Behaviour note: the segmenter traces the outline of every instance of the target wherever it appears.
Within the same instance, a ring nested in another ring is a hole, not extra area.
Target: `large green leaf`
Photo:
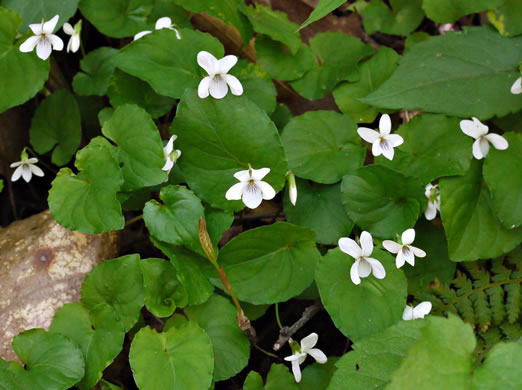
[[[41,23],[42,19],[49,20],[56,15],[60,17],[56,26],[55,31],[56,31],[75,14],[78,7],[79,0],[4,0],[1,5],[6,8],[11,8],[18,12],[22,17],[23,23],[19,31],[23,33],[29,29],[28,25]]]
[[[414,109],[463,117],[473,116],[485,119],[494,116],[503,116],[522,109],[522,99],[518,96],[510,93],[511,86],[520,73],[518,69],[522,52],[522,37],[505,39],[487,26],[466,28],[461,32],[450,32],[442,36],[434,37],[413,46],[403,57],[397,70],[379,89],[365,98],[360,98],[362,102],[384,108],[413,110]]]
[[[154,0],[113,0],[109,1],[103,0],[81,0],[79,7],[82,14],[86,18],[103,34],[115,38],[122,38],[130,36],[147,29],[147,17],[152,9]]]
[[[427,321],[417,320],[419,321],[402,321],[380,332],[358,341],[352,346],[353,350],[341,357],[336,364],[337,368],[331,380],[328,390],[341,390],[346,383],[350,383],[350,388],[354,390],[362,390],[369,389],[382,390],[389,382],[394,371],[398,369],[410,346],[422,337],[421,329],[427,325]]]
[[[15,374],[8,369],[9,365],[0,357],[0,390],[23,390],[20,383],[16,381]]]
[[[195,322],[189,321],[183,326],[170,328],[167,332],[159,333],[149,327],[142,328],[134,337],[130,350],[129,359],[135,381],[141,390],[175,389],[184,390],[208,389],[211,383],[214,363],[212,345],[209,336]]]
[[[96,137],[88,145],[77,153],[75,165],[80,172],[76,175],[68,168],[62,168],[53,182],[48,199],[50,211],[58,223],[71,230],[79,230],[85,233],[99,233],[122,229],[125,221],[121,210],[121,206],[116,196],[123,182],[122,174],[118,163],[114,156],[114,147],[105,139],[101,137]]]
[[[75,387],[87,390],[95,386],[98,381],[101,377],[103,370],[109,365],[122,349],[125,333],[116,313],[110,310],[99,310],[89,311],[81,303],[70,303],[63,306],[55,315],[49,332],[63,334],[75,342],[79,346],[85,361],[85,376]]]
[[[18,29],[22,23],[21,17],[14,11],[0,7],[0,53],[0,74],[4,75],[0,84],[0,114],[11,107],[24,103],[35,95],[43,86],[48,77],[50,66],[50,61],[43,61],[37,57],[35,53],[23,53],[19,51],[19,45],[23,43],[21,39],[16,45],[12,43],[17,35]]]
[[[339,358],[330,356],[325,364],[314,363],[306,367],[302,372],[302,379],[299,385],[299,390],[326,390],[329,384],[333,374],[336,370],[335,364]]]
[[[330,184],[337,182],[345,175],[353,172],[363,164],[366,150],[360,143],[360,138],[357,134],[357,125],[347,116],[331,111],[310,111],[300,116],[292,118],[284,130],[282,138],[288,160],[289,167],[295,175],[321,183]]]
[[[396,149],[394,158],[390,161],[383,157],[377,159],[378,163],[388,167],[407,176],[413,177],[423,184],[429,183],[435,179],[443,176],[464,175],[468,170],[472,156],[470,152],[472,147],[472,139],[464,134],[459,130],[459,120],[455,118],[449,118],[442,115],[421,114],[414,117],[408,124],[401,126],[396,133],[403,137],[404,143]]]
[[[195,90],[188,90],[178,106],[176,117],[171,126],[171,133],[178,135],[177,146],[183,153],[178,162],[191,189],[202,199],[209,203],[214,207],[231,210],[239,210],[245,206],[241,201],[230,201],[225,198],[225,192],[238,181],[232,175],[241,170],[248,169],[249,162],[254,169],[269,167],[271,171],[263,180],[269,183],[278,191],[283,187],[288,169],[277,129],[267,115],[249,100],[243,97],[228,96],[224,99],[200,99]]]
[[[274,85],[270,77],[266,74],[264,70],[256,64],[245,60],[239,60],[237,65],[232,69],[230,73],[236,76],[240,80],[244,90],[243,96],[251,100],[259,106],[264,111],[269,115],[276,109],[276,97],[277,93]]]
[[[184,307],[187,300],[186,292],[177,278],[176,268],[170,262],[163,259],[155,258],[149,258],[140,262],[143,277],[145,292],[144,303],[148,310],[154,315],[158,317],[168,317],[172,315],[177,306]]]
[[[380,165],[371,165],[360,168],[351,174],[344,176],[341,187],[341,198],[349,217],[360,227],[381,238],[391,238],[414,225],[420,213],[424,210],[426,202],[424,194],[424,187],[414,179],[406,177],[399,173]]]
[[[490,10],[488,13],[489,20],[498,30],[502,35],[509,36],[514,36],[522,33],[522,3],[518,0],[503,0],[503,4],[495,10]]]
[[[407,291],[407,282],[402,270],[396,268],[394,260],[389,253],[375,248],[371,256],[382,263],[386,271],[385,279],[377,279],[372,275],[361,280],[361,284],[357,285],[353,283],[350,277],[350,269],[354,260],[350,256],[336,248],[330,251],[320,259],[315,276],[321,299],[337,328],[352,340],[356,341],[383,330],[400,320],[406,304]]]
[[[496,8],[503,4],[503,0],[423,0],[422,7],[428,18],[437,23],[453,23],[462,17],[466,15]]]
[[[467,261],[482,258],[486,259],[499,256],[509,251],[519,244],[522,239],[522,227],[509,230],[503,227],[492,207],[491,195],[481,176],[482,161],[473,160],[469,170],[465,176],[459,177],[444,178],[440,180],[441,200],[441,215],[447,238],[450,258],[454,261]]]
[[[408,390],[418,389],[433,390],[448,389],[463,390],[468,388],[472,363],[472,352],[475,347],[476,343],[472,328],[469,324],[465,324],[461,319],[455,316],[448,318],[430,316],[428,325],[422,328],[422,337],[409,348],[401,365],[391,376],[391,383],[385,388],[391,390]]]
[[[522,360],[522,343],[506,343],[502,342],[497,344],[490,350],[484,363],[475,369],[473,375],[470,390],[492,390],[496,389],[515,390],[522,388],[522,378],[520,375],[520,363]]]
[[[341,201],[340,184],[328,185],[323,185],[297,179],[297,183],[298,199],[295,206],[291,204],[288,196],[285,196],[284,203],[284,209],[287,220],[291,223],[301,226],[310,228],[314,230],[316,234],[316,242],[323,244],[335,245],[340,237],[349,235],[353,227],[353,223],[347,215]]]
[[[80,111],[74,96],[66,90],[60,90],[47,97],[38,107],[32,120],[30,132],[31,143],[37,153],[43,154],[53,150],[52,155],[52,162],[59,166],[67,164],[80,145],[82,133]]]
[[[175,100],[169,97],[159,95],[145,82],[137,78],[127,74],[121,71],[117,70],[113,75],[110,81],[110,85],[107,91],[112,107],[116,107],[128,103],[132,103],[140,106],[146,110],[154,119],[162,116],[170,111],[175,103]]]
[[[505,228],[511,229],[522,225],[522,198],[520,195],[520,185],[522,182],[522,170],[517,168],[522,166],[522,134],[513,132],[503,134],[509,144],[508,150],[501,151],[491,148],[485,161],[483,171],[484,179],[490,191],[493,208]],[[505,169],[510,166],[513,169]]]
[[[355,70],[357,63],[363,58],[372,54],[374,51],[371,47],[364,44],[358,39],[349,35],[337,32],[318,33],[309,41],[313,54],[317,59],[314,63],[313,67],[301,78],[290,83],[297,92],[306,98],[311,99],[318,99],[323,97],[328,93],[342,80]]]
[[[114,59],[119,50],[109,47],[101,47],[88,53],[80,62],[80,67],[83,72],[78,72],[75,76],[72,83],[73,88],[76,94],[84,96],[93,95],[102,96],[106,94],[110,83],[110,80],[115,68]]]
[[[275,364],[274,362],[271,366],[266,379],[266,384],[264,386],[262,377],[256,371],[250,371],[243,385],[243,390],[298,390],[298,387],[293,376],[285,365],[281,364]]]
[[[60,334],[47,333],[42,329],[31,329],[17,335],[13,340],[12,347],[18,356],[25,364],[23,368],[17,363],[9,368],[15,373],[16,380],[22,389],[41,390],[59,390],[68,389],[83,378],[85,365],[82,353],[75,343],[65,336]]]
[[[394,50],[382,45],[378,52],[367,61],[361,64],[359,71],[359,79],[351,83],[343,83],[334,89],[333,94],[337,105],[341,111],[357,122],[372,123],[380,111],[375,107],[362,103],[356,99],[366,96],[378,88],[385,81],[390,77],[397,67],[397,63],[400,57]]]
[[[138,320],[139,315],[144,302],[144,296],[143,277],[141,272],[139,255],[127,255],[119,258],[105,261],[93,269],[86,277],[82,287],[81,294],[82,301],[88,310],[92,312],[103,311],[111,309],[115,312],[117,317],[121,322],[126,332],[130,330]]]
[[[218,261],[224,268],[234,291],[240,300],[256,304],[283,302],[297,295],[312,283],[314,274],[315,265],[320,255],[315,244],[315,233],[309,229],[283,222],[279,222],[274,224],[260,227],[244,232],[227,243],[220,251]],[[217,285],[221,286],[220,281],[216,277],[210,280]]]
[[[300,27],[301,29],[318,20],[322,18],[339,7],[344,4],[346,0],[320,0],[319,4],[315,8],[309,16],[303,23]]]
[[[273,40],[281,42],[288,46],[292,54],[295,55],[301,45],[301,41],[298,31],[298,25],[290,21],[287,14],[283,12],[274,10],[267,6],[258,3],[253,6],[241,6],[241,11],[247,16],[256,32],[262,34],[269,36]]]
[[[191,191],[185,187],[181,186],[169,186],[161,188],[160,197],[162,204],[154,200],[148,201],[143,210],[143,215],[145,223],[151,234],[160,240],[177,246],[183,245],[190,249],[203,255],[198,233],[198,224],[199,218],[205,215],[204,209],[199,198]]]
[[[242,37],[245,44],[249,42],[252,37],[253,33],[252,27],[247,19],[240,11],[241,0],[200,0],[196,1],[174,0],[174,3],[179,4],[189,11],[194,12],[203,12],[218,18],[222,20],[226,24],[236,27]]]
[[[162,143],[159,131],[147,112],[138,106],[131,104],[126,104],[116,108],[111,118],[104,123],[102,131],[104,135],[118,145],[118,156],[124,181],[122,191],[130,191],[159,184],[168,180],[168,173],[162,170],[165,160]]]
[[[198,324],[208,335],[212,342],[214,357],[214,381],[219,381],[227,379],[241,371],[248,363],[250,352],[250,344],[247,338],[238,325],[236,309],[228,299],[214,294],[207,302],[201,305],[188,307],[184,311],[188,318]]]
[[[217,39],[206,33],[184,29],[180,30],[183,39],[178,40],[174,31],[166,29],[161,29],[145,36],[121,49],[115,60],[116,66],[125,72],[148,82],[158,94],[175,98],[180,98],[187,87],[196,90],[200,82],[207,74],[197,63],[197,54],[201,51],[211,52],[218,59],[223,58],[224,51],[223,47]]]

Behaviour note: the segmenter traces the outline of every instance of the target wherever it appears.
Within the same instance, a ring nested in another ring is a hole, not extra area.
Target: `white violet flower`
[[[168,17],[162,17],[157,20],[155,26],[155,30],[165,29],[163,28],[169,29],[175,31],[177,39],[180,40],[181,38],[179,31],[175,28],[170,18]],[[137,40],[146,35],[151,33],[153,31],[147,30],[135,34],[137,35],[134,36],[134,40]]]
[[[82,19],[75,24],[74,28],[68,23],[64,23],[63,30],[66,34],[71,36],[68,43],[66,50],[67,52],[71,52],[75,53],[79,50],[81,41],[80,37],[82,25]]]
[[[424,214],[427,220],[432,220],[436,217],[438,209],[440,211],[440,191],[438,185],[427,184],[425,188],[425,195],[428,200],[427,207]]]
[[[9,165],[12,168],[16,168],[11,178],[11,182],[17,181],[21,177],[28,183],[31,179],[33,174],[40,177],[44,176],[44,173],[38,166],[34,165],[38,162],[38,158],[29,158],[25,148],[24,149],[21,154],[21,161],[15,162]]]
[[[490,143],[498,150],[504,150],[508,148],[508,142],[501,136],[497,134],[488,134],[488,127],[482,123],[476,118],[472,116],[472,120],[464,120],[460,121],[460,128],[465,134],[475,139],[472,150],[473,156],[479,160],[486,157],[489,151]]]
[[[175,135],[171,136],[168,142],[164,148],[163,149],[166,161],[165,166],[161,169],[170,173],[170,172],[173,167],[178,159],[179,159],[181,155],[181,151],[179,150],[174,150],[174,141],[178,138],[176,137],[178,136]]]
[[[519,77],[513,84],[511,88],[511,93],[514,94],[521,94],[522,92],[522,77]]]
[[[425,317],[425,315],[429,314],[432,308],[432,303],[428,301],[424,301],[419,304],[414,308],[411,306],[407,305],[404,310],[402,318],[404,319],[402,320],[410,320],[421,319]]]
[[[293,354],[284,358],[284,360],[291,362],[292,366],[292,371],[294,375],[296,381],[298,384],[301,380],[301,371],[300,366],[305,360],[307,355],[312,356],[319,364],[323,364],[327,362],[327,358],[325,354],[319,349],[313,348],[316,344],[318,340],[318,335],[315,333],[311,333],[311,334],[302,339],[300,344],[294,341],[291,342],[291,346]]]
[[[240,171],[235,173],[233,176],[241,182],[233,185],[226,193],[225,197],[229,200],[238,200],[242,199],[245,205],[250,208],[253,209],[257,208],[261,203],[263,199],[268,200],[275,198],[276,193],[272,186],[266,182],[260,181],[270,172],[270,168],[253,169],[249,164],[249,169]]]
[[[197,62],[209,75],[202,79],[198,87],[198,96],[201,98],[206,98],[210,94],[213,98],[220,99],[226,96],[226,95],[230,86],[231,93],[238,96],[243,94],[243,88],[240,82],[235,76],[227,74],[230,70],[237,62],[238,58],[233,55],[226,56],[219,60],[217,60],[210,52],[202,51],[197,54]]]
[[[382,280],[386,275],[385,269],[379,260],[370,257],[373,251],[373,240],[371,234],[365,231],[363,231],[360,237],[360,246],[353,240],[349,238],[343,237],[339,239],[338,243],[340,250],[354,258],[356,260],[352,266],[350,272],[350,276],[353,283],[357,285],[361,283],[360,278],[368,277],[372,271],[375,277]]]
[[[379,132],[369,128],[363,127],[359,127],[357,131],[362,139],[372,144],[372,154],[375,156],[383,155],[386,159],[392,160],[394,156],[394,148],[402,144],[404,140],[400,135],[394,134],[390,134],[392,126],[390,116],[386,114],[383,114],[380,119],[379,124]]]
[[[53,49],[59,51],[63,50],[63,41],[58,36],[53,34],[55,28],[59,18],[58,14],[45,23],[43,19],[41,24],[30,24],[29,27],[35,35],[30,37],[20,46],[19,50],[22,52],[31,52],[36,47],[37,56],[43,60],[46,60],[50,55]]]
[[[401,238],[401,244],[391,240],[384,240],[382,243],[385,249],[394,254],[397,254],[396,259],[396,267],[400,268],[407,262],[413,266],[415,265],[415,256],[420,257],[426,257],[426,252],[418,248],[411,245],[415,238],[415,231],[412,227],[403,232]]]
[[[289,188],[289,199],[293,206],[297,205],[296,204],[297,198],[297,190],[295,178],[294,174],[290,171],[287,173],[287,177]]]

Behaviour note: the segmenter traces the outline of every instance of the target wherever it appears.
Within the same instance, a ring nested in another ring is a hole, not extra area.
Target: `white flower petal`
[[[165,28],[169,28],[170,29],[172,25],[172,22],[170,18],[168,17],[161,17],[156,21],[155,28],[157,30]]]
[[[301,371],[299,363],[296,361],[292,361],[292,371],[295,378],[295,380],[298,384],[301,380]]]
[[[306,354],[305,353],[301,353],[297,352],[292,355],[288,356],[283,359],[286,361],[298,361],[302,360],[303,357],[306,358]]]
[[[323,364],[327,362],[327,356],[319,349],[315,348],[308,350],[308,355],[309,355],[315,359],[319,364]]]
[[[250,173],[249,170],[242,170],[242,171],[235,172],[233,176],[237,179],[243,182],[245,182],[251,179]]]
[[[175,165],[174,161],[169,158],[168,157],[162,169],[164,171],[170,172],[174,165]]]
[[[64,44],[61,38],[60,39],[57,35],[51,34],[47,35],[47,37],[50,41],[52,45],[53,50],[60,51],[63,49],[64,45]]]
[[[210,53],[206,51],[202,51],[198,53],[197,57],[197,61],[200,67],[201,66],[210,76],[214,76],[217,72],[218,74],[218,62],[216,58]]]
[[[180,40],[181,40],[181,36],[179,32],[176,28],[171,28],[175,31],[177,39]]]
[[[228,188],[230,189],[226,192],[225,196],[227,200],[240,200],[243,195],[244,188],[249,184],[246,182],[235,183],[232,187]]]
[[[63,28],[62,26],[64,32],[69,35],[74,35],[75,33],[74,29],[67,21],[65,24],[64,22]]]
[[[359,285],[361,282],[359,276],[359,272],[358,272],[360,260],[357,260],[352,264],[350,272],[350,276],[352,281],[355,285]]]
[[[426,256],[426,252],[423,250],[419,248],[412,246],[410,246],[410,250],[412,250],[413,254],[416,256],[421,258]]]
[[[402,318],[404,320],[412,320],[414,319],[413,314],[413,309],[411,306],[407,305],[404,310]]]
[[[399,145],[403,144],[404,140],[400,135],[396,134],[391,134],[387,136],[386,135],[386,139],[391,146],[394,147],[401,146]]]
[[[413,252],[411,251],[409,246],[404,246],[401,251],[402,255],[403,256],[405,261],[409,263],[410,265],[414,266],[415,264]]]
[[[164,148],[164,152],[165,156],[169,156],[172,152],[174,149],[174,141],[178,138],[176,137],[178,136],[174,135],[170,137],[169,140]]]
[[[14,171],[12,176],[11,179],[12,182],[16,181],[21,177],[22,173],[22,166],[18,166],[16,170]]]
[[[372,129],[364,127],[358,127],[357,132],[361,138],[367,142],[372,143],[379,139],[380,137],[380,133]]]
[[[519,77],[513,84],[511,88],[511,93],[514,94],[521,94],[522,92],[522,77]]]
[[[40,35],[43,33],[43,23],[39,23],[35,24],[29,24],[29,27],[35,35],[39,36]]]
[[[238,59],[235,55],[228,55],[217,61],[218,62],[217,73],[224,74],[228,73],[233,66],[237,63]]]
[[[360,241],[362,252],[362,256],[366,257],[371,255],[373,251],[373,241],[372,237],[370,233],[366,231],[361,232]]]
[[[483,157],[485,158],[489,152],[490,146],[488,141],[485,137],[481,137],[478,141],[479,141],[479,145],[480,151]]]
[[[25,162],[21,161],[16,161],[18,162],[11,163],[10,166],[12,168],[18,167],[19,166],[23,164]]]
[[[376,157],[382,154],[382,151],[380,139],[377,140],[372,143],[372,155]]]
[[[210,76],[207,76],[201,80],[198,87],[198,96],[201,98],[205,98],[209,96],[209,91],[210,83],[212,79]]]
[[[402,254],[402,251],[400,251],[397,253],[396,260],[396,268],[400,268],[405,264],[405,260]]]
[[[25,159],[25,162],[30,164],[34,164],[38,162],[38,159],[34,157],[30,158],[29,157],[26,161]]]
[[[412,244],[415,239],[415,231],[413,228],[409,228],[411,229],[408,229],[402,233],[401,238],[402,244],[407,245]]]
[[[380,148],[382,151],[383,156],[389,160],[393,160],[394,154],[394,150],[392,145],[386,140],[385,140],[381,142],[380,143]]]
[[[290,185],[289,188],[289,197],[290,201],[294,207],[296,205],[297,197],[297,189],[296,185]]]
[[[424,301],[417,305],[413,310],[413,315],[414,319],[420,318],[424,318],[425,315],[429,314],[432,308],[432,303],[428,301]]]
[[[43,24],[42,31],[43,33],[48,34],[52,34],[54,30],[59,19],[59,15],[55,15],[53,18]]]
[[[259,187],[255,184],[246,183],[248,184],[244,187],[242,199],[244,203],[248,208],[253,209],[257,208],[261,203],[263,199],[262,193]]]
[[[221,99],[225,97],[228,91],[228,86],[225,80],[221,77],[214,77],[210,79],[209,91],[211,96],[216,99]]]
[[[225,80],[225,81],[228,85],[233,95],[239,96],[243,94],[243,89],[242,85],[238,79],[234,76],[232,75],[224,74],[220,76]]]
[[[484,127],[477,124],[477,122],[472,120],[461,120],[460,123],[460,127],[463,132],[467,135],[476,139],[483,135],[487,133],[487,126],[485,130]]]
[[[390,240],[384,240],[382,243],[384,248],[390,252],[391,253],[395,254],[399,252],[402,248],[402,246],[394,241]]]
[[[315,332],[310,334],[301,340],[301,348],[303,353],[308,353],[309,350],[315,346],[318,340],[318,336]]]
[[[372,268],[369,262],[366,261],[365,258],[361,258],[359,262],[358,270],[358,274],[360,278],[364,278],[369,276],[371,272]]]
[[[276,193],[274,189],[269,183],[262,181],[257,181],[256,184],[260,190],[262,194],[262,198],[266,200],[270,200],[274,198],[276,194]]]
[[[379,124],[379,128],[381,135],[387,136],[386,135],[390,134],[392,126],[391,119],[389,115],[387,114],[383,114],[380,119]]]
[[[52,47],[51,42],[49,39],[45,38],[40,38],[36,46],[36,48],[37,56],[43,60],[46,60],[50,55],[52,51]]]
[[[434,202],[429,201],[427,205],[427,207],[424,214],[425,214],[425,218],[428,220],[432,220],[436,217],[437,211],[437,209],[433,203]]]
[[[40,37],[35,35],[30,37],[20,45],[19,50],[22,52],[31,52],[35,47],[37,45],[41,38]]]
[[[479,160],[485,157],[482,152],[482,150],[480,146],[482,138],[478,138],[473,144],[472,152],[474,157]]]
[[[75,53],[79,50],[80,46],[80,39],[78,36],[74,36],[70,38],[68,47],[68,51],[69,53],[69,49],[74,53]]]
[[[37,166],[33,164],[30,164],[29,167],[32,173],[33,174],[37,176],[42,177],[44,176],[44,173],[42,169]]]
[[[484,136],[497,150],[505,150],[507,149],[509,145],[506,139],[500,135],[492,133]]]
[[[372,258],[366,258],[366,260],[370,263],[373,273],[374,276],[378,279],[382,279],[386,276],[386,272],[383,266],[379,260]]]
[[[153,31],[146,30],[141,32],[140,32],[136,34],[135,33],[134,40],[137,40],[148,34],[149,34]]]
[[[362,256],[362,251],[358,244],[353,240],[349,238],[343,237],[338,240],[338,244],[341,251],[349,255],[355,259],[357,260],[358,258]]]
[[[256,181],[260,181],[261,180],[270,172],[270,168],[263,168],[259,169],[252,169],[252,179]]]
[[[27,182],[29,182],[31,180],[32,176],[32,173],[29,164],[24,164],[20,167],[22,170],[22,178]]]

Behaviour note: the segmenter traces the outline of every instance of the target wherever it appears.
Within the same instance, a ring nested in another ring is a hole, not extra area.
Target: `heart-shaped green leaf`
[[[106,94],[110,83],[110,80],[115,68],[114,59],[119,50],[109,47],[102,47],[89,52],[80,62],[80,67],[83,72],[78,72],[75,76],[72,83],[74,91],[79,95],[85,96],[90,95],[95,95],[102,96]]]

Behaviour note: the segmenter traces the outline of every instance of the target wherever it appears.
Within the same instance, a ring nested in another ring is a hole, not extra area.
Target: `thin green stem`
[[[36,158],[38,158],[38,163],[45,167],[47,169],[52,172],[56,175],[59,172],[53,168],[42,160],[31,148],[27,147],[26,146],[26,150],[28,150],[30,154],[34,156]]]
[[[137,216],[132,218],[126,221],[125,226],[126,227],[130,225],[135,222],[139,221],[139,220],[143,219],[143,215],[139,215]]]
[[[259,346],[260,345],[255,344],[254,347],[263,353],[267,355],[280,361],[281,361],[281,358],[278,356],[268,351],[267,351]]]
[[[282,323],[281,323],[280,319],[278,303],[275,303],[275,307],[276,321],[280,329],[283,329]]]

